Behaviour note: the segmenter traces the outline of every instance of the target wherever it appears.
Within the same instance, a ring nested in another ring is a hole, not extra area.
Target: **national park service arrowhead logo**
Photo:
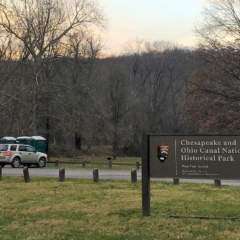
[[[157,156],[157,159],[161,162],[165,162],[168,157],[169,152],[170,148],[170,145],[166,144],[163,142],[158,142],[155,147],[155,151]]]

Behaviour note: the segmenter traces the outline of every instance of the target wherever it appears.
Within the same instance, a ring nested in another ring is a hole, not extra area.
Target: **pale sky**
[[[194,28],[201,19],[201,13],[206,5],[206,0],[99,0],[100,4],[103,9],[104,14],[108,21],[106,29],[103,31],[102,38],[107,52],[117,54],[123,51],[127,46],[129,42],[135,42],[136,40],[157,41],[162,41],[160,40],[168,41],[185,46],[191,47],[196,45],[197,40],[193,32]]]

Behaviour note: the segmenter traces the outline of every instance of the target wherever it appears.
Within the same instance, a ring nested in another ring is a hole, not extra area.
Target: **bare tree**
[[[24,45],[26,52],[25,58],[29,58],[38,61],[50,51],[52,47],[57,45],[69,32],[78,31],[89,26],[89,24],[100,24],[103,20],[99,10],[94,1],[86,0],[73,0],[69,1],[59,0],[27,0],[21,1],[15,0],[5,1],[5,2],[1,7],[1,12],[0,25],[9,35],[13,36]]]
[[[238,64],[240,60],[240,52],[235,49],[229,48],[224,48],[216,50],[200,49],[195,53],[195,65],[192,72],[190,81],[186,89],[185,110],[184,110],[186,119],[188,119],[191,124],[195,123],[195,130],[201,133],[235,133],[239,131],[239,110],[240,96],[239,92],[240,72]]]
[[[204,19],[200,25],[196,28],[196,32],[199,37],[200,35],[201,44],[216,48],[223,46],[230,46],[239,47],[240,41],[240,0],[209,0],[209,6],[205,10],[203,14]]]
[[[31,60],[27,63],[32,65],[32,86],[30,90],[32,91],[32,111],[31,124],[32,134],[37,134],[37,113],[40,99],[39,92],[44,81],[46,83],[46,74],[43,74],[43,67],[47,60],[57,56],[61,53],[60,43],[65,41],[67,34],[79,31],[82,29],[87,28],[92,24],[101,24],[103,20],[95,1],[87,0],[73,0],[69,1],[59,0],[24,0],[22,1],[14,0],[3,1],[0,8],[0,25],[6,36],[10,36],[14,41],[14,46],[19,52],[23,50],[22,60]],[[19,45],[21,48],[17,49]]]
[[[95,69],[96,62],[99,55],[102,47],[99,39],[94,37],[93,33],[87,32],[79,32],[70,35],[66,44],[66,56],[68,56],[68,60],[66,60],[67,69],[68,69],[66,74],[69,79],[69,84],[66,90],[69,93],[67,99],[67,108],[66,112],[69,112],[70,116],[69,122],[68,122],[71,126],[69,129],[68,134],[70,135],[71,141],[76,148],[81,149],[82,135],[86,136],[85,137],[85,142],[90,149],[92,143],[92,139],[95,134],[91,131],[97,126],[93,126],[95,115],[94,105],[95,101],[93,91],[95,85],[93,77],[93,73]],[[84,134],[85,131],[88,134]]]
[[[238,131],[239,119],[239,88],[240,72],[239,67],[240,27],[240,0],[211,0],[209,6],[205,9],[203,22],[197,30],[201,42],[201,46],[196,53],[195,66],[191,76],[191,81],[188,85],[186,92],[187,93],[185,102],[187,117],[192,123],[196,123],[197,132],[206,133],[226,133]]]

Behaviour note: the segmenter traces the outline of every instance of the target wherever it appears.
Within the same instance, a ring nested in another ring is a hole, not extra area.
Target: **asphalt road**
[[[123,170],[103,169],[99,169],[99,178],[102,179],[115,179],[130,180],[131,178],[131,171],[129,170]],[[93,176],[92,169],[84,169],[80,168],[76,169],[76,168],[72,169],[66,168],[65,171],[65,177],[68,178],[75,178],[92,179]],[[53,177],[58,178],[59,174],[59,169],[57,168],[29,168],[29,172],[30,176],[45,177]],[[3,167],[2,172],[3,176],[23,176],[23,168],[19,168]],[[213,180],[203,179],[181,179],[180,182],[204,183],[213,184],[214,182]],[[240,186],[240,180],[222,180],[222,185],[225,185]],[[159,178],[157,179],[150,179],[153,181],[174,181],[170,178]],[[137,171],[137,176],[140,181],[141,178],[141,170]]]
[[[131,175],[131,172],[126,170],[119,170],[103,169],[99,169],[99,178],[102,179],[130,179]],[[65,177],[68,178],[80,178],[91,179],[93,176],[93,170],[91,169],[73,168],[75,169],[66,168],[65,171]],[[57,168],[29,168],[29,172],[30,176],[47,177],[58,177],[59,175],[59,169]],[[3,176],[23,176],[23,168],[19,168],[3,167],[2,172]],[[142,172],[138,171],[138,176],[141,177],[141,173]]]

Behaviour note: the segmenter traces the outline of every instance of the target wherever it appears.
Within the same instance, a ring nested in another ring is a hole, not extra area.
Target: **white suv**
[[[47,154],[39,152],[36,151],[35,148],[29,145],[19,144],[0,144],[0,166],[4,167],[7,164],[11,164],[13,168],[17,168],[21,166],[22,165],[26,166],[30,166],[33,164],[38,166],[42,168],[46,166],[47,160]]]

